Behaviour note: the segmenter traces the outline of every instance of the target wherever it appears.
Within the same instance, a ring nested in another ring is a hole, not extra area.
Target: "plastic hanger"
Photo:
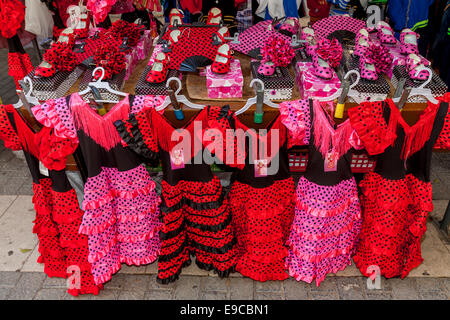
[[[423,84],[416,88],[411,88],[411,91],[407,98],[414,96],[422,96],[426,98],[429,101],[434,104],[438,104],[439,102],[433,95],[430,88],[424,88],[432,81],[433,73],[431,69],[426,67],[422,67],[417,69],[416,75],[423,70],[425,70],[429,73],[429,77],[428,78]],[[398,104],[401,98],[402,97],[397,97],[392,99],[394,103]]]
[[[249,87],[253,87],[254,83],[259,84],[259,88],[256,89],[256,96],[248,99],[245,105],[240,109],[235,112],[235,115],[238,115],[248,110],[252,105],[256,104],[256,108],[254,116],[254,123],[262,123],[263,117],[263,104],[273,108],[279,109],[279,105],[274,103],[265,97],[264,92],[264,83],[259,79],[253,79],[250,83]]]
[[[31,106],[39,105],[41,103],[40,102],[37,98],[32,95],[33,89],[33,85],[32,81],[30,77],[27,76],[23,78],[21,85],[23,89],[27,89],[28,87],[28,90],[25,94],[24,90],[16,90],[17,93],[20,99],[17,103],[12,106],[17,109],[18,109],[22,107],[23,105],[29,111],[31,111]]]
[[[169,94],[165,99],[161,106],[157,107],[155,111],[160,111],[166,108],[167,106],[172,105],[174,108],[174,112],[177,120],[184,120],[184,115],[181,106],[181,104],[193,109],[204,109],[205,105],[196,104],[188,100],[186,96],[179,94],[182,88],[182,84],[180,79],[175,77],[171,77],[167,80],[166,84]],[[179,85],[175,92],[170,86],[170,82],[174,81]]]
[[[79,95],[83,95],[86,94],[91,91],[91,86],[96,88],[98,89],[102,89],[106,90],[111,93],[119,96],[123,96],[123,97],[127,96],[127,93],[115,90],[111,88],[109,82],[103,81],[102,81],[104,77],[105,73],[105,71],[103,67],[98,67],[93,70],[92,75],[93,77],[98,69],[102,72],[102,73],[100,78],[96,81],[90,82],[87,86],[87,88],[80,92],[79,91]],[[115,100],[96,100],[96,102],[105,103],[116,103],[119,101]]]
[[[336,118],[343,118],[344,104],[345,98],[348,97],[352,98],[355,102],[359,104],[363,102],[364,100],[357,91],[353,89],[359,82],[361,78],[360,73],[356,70],[349,70],[345,75],[340,88],[332,95],[327,97],[316,97],[313,99],[320,101],[332,101],[336,99],[340,99],[338,105],[336,106],[335,115]],[[344,82],[348,80],[351,74],[356,74],[357,78],[355,82],[349,85],[348,91],[345,95],[344,89],[345,87]]]

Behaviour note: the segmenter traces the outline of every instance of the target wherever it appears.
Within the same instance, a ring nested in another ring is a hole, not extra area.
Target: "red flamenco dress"
[[[449,105],[450,95],[448,94],[436,105],[429,103],[417,122],[411,126],[404,121],[399,110],[390,99],[379,102],[366,102],[348,111],[351,123],[369,154],[378,155],[375,171],[366,175],[360,184],[362,192],[363,224],[360,240],[354,259],[356,265],[365,276],[370,276],[376,266],[380,268],[381,274],[388,278],[399,276],[403,278],[423,261],[421,254],[420,240],[426,230],[426,220],[429,212],[433,211],[432,196],[432,187],[430,181],[430,171],[432,151],[435,145],[448,148],[449,130]]]
[[[18,81],[23,79],[27,74],[31,72],[33,68],[29,56],[25,51],[17,34],[21,27],[25,17],[25,7],[19,0],[0,0],[0,25],[2,26],[0,29],[0,35],[7,39],[9,49],[8,58],[9,73],[8,74],[14,78],[17,88],[20,89]]]
[[[67,155],[72,153],[76,145],[69,139],[62,139],[55,136],[53,130],[44,127],[40,132],[36,133],[15,109],[10,105],[0,105],[0,139],[5,140],[5,146],[14,150],[23,150],[28,165],[33,179],[33,201],[36,213],[36,217],[33,232],[37,234],[39,241],[39,249],[40,256],[37,261],[44,264],[44,272],[50,277],[72,278],[68,290],[69,294],[74,295],[91,293],[97,295],[102,287],[95,284],[91,270],[91,265],[88,261],[88,237],[78,232],[82,221],[83,212],[79,207],[76,193],[69,183],[64,170],[65,168]],[[47,170],[40,168],[40,162]]]
[[[204,150],[201,137],[204,130],[209,127],[209,123],[216,115],[219,108],[213,107],[206,107],[191,118],[186,124],[179,129],[167,119],[165,115],[158,112],[153,108],[131,115],[129,120],[115,122],[118,131],[125,143],[138,154],[150,160],[159,156],[162,163],[163,176],[162,187],[161,220],[163,224],[160,234],[162,248],[158,261],[158,271],[157,282],[165,284],[174,281],[178,278],[183,268],[191,263],[190,255],[196,256],[196,263],[199,268],[206,270],[213,270],[221,277],[225,277],[234,271],[236,263],[236,240],[231,223],[231,215],[226,194],[217,176],[213,175],[210,166],[202,157]]]
[[[288,254],[288,249],[285,244],[288,238],[294,214],[295,199],[294,194],[295,185],[289,171],[287,145],[287,131],[281,120],[279,113],[270,121],[256,130],[247,127],[225,105],[211,124],[222,132],[222,136],[226,138],[222,159],[225,164],[238,168],[231,177],[232,184],[229,197],[233,226],[238,242],[238,254],[236,270],[245,276],[257,281],[278,280],[284,280],[289,277],[285,265],[285,260]],[[236,139],[232,149],[226,130],[231,129],[236,130]],[[250,138],[246,141],[239,141],[239,137],[245,139],[244,134]],[[234,150],[233,158],[229,156],[230,149]]]

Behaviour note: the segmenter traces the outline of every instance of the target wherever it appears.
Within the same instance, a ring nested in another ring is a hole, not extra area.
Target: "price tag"
[[[39,170],[41,174],[48,177],[49,176],[49,172],[48,170],[40,160],[39,162]]]
[[[182,169],[185,168],[185,164],[184,157],[183,148],[178,148],[180,149],[175,149],[170,152],[170,156],[171,166],[172,170]]]
[[[332,152],[327,153],[324,163],[324,171],[327,172],[333,171],[337,171],[338,153],[334,151],[330,151]]]
[[[255,177],[265,177],[267,176],[268,160],[266,159],[262,159],[260,160],[255,160],[254,166],[255,168]]]

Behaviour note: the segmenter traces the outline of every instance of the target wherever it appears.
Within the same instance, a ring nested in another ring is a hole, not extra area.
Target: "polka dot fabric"
[[[158,264],[158,281],[162,283],[168,283],[177,279],[183,267],[190,259],[191,254],[195,256],[197,265],[202,269],[213,270],[220,276],[224,277],[234,270],[236,263],[236,251],[234,234],[231,223],[231,215],[227,199],[218,178],[214,176],[209,182],[180,181],[174,187],[163,180],[162,185],[162,196],[163,200],[161,207],[163,226],[160,235],[162,242],[161,254]]]
[[[233,221],[233,225],[238,241],[238,257],[236,270],[245,276],[257,281],[282,280],[289,278],[283,261],[288,253],[285,243],[288,238],[294,212],[294,182],[292,178],[276,181],[269,187],[258,189],[237,181],[233,183],[229,196]]]
[[[349,17],[345,16],[332,16],[320,20],[313,24],[312,28],[314,29],[316,37],[326,38],[332,33],[336,31],[342,30],[346,30],[356,34],[358,33],[360,29],[366,27],[364,21]]]
[[[450,108],[449,108],[446,115],[444,125],[435,145],[434,148],[439,149],[445,149],[449,150],[450,148]],[[446,98],[450,100],[450,94],[447,94],[448,98]]]
[[[281,121],[288,130],[288,147],[291,147],[295,145],[308,145],[310,140],[311,132],[311,121],[309,99],[304,100],[288,101],[280,104],[280,111]]]
[[[16,133],[12,127],[10,122],[7,116],[7,112],[4,105],[0,105],[0,139],[4,141],[6,149],[7,148],[9,148],[16,151],[22,149],[19,139],[19,138]]]
[[[110,280],[111,276],[120,269],[120,264],[124,262],[130,265],[140,265],[154,262],[159,254],[160,247],[159,232],[161,224],[158,218],[160,200],[155,191],[155,184],[151,179],[146,169],[142,166],[122,172],[117,169],[104,167],[99,175],[88,178],[85,186],[83,206],[85,213],[79,231],[89,237],[89,261],[93,264],[92,269],[95,283],[100,284]]]
[[[351,264],[351,257],[355,249],[362,223],[356,183],[354,178],[342,181],[334,186],[321,186],[309,181],[305,177],[301,177],[297,187],[297,200],[294,219],[288,241],[289,253],[286,259],[286,266],[290,274],[298,281],[304,281],[310,283],[315,280],[318,287],[328,274],[336,272]]]

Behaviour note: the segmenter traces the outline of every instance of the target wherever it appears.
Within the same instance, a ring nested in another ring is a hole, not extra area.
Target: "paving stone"
[[[205,291],[201,293],[201,300],[228,300],[228,296],[226,292],[222,291]]]
[[[408,300],[415,299],[413,300],[419,299],[419,296],[416,285],[416,278],[407,278],[405,279],[390,279],[388,280],[392,288],[392,298],[395,300]]]
[[[258,292],[258,290],[255,294],[255,300],[285,300],[285,295],[279,292],[268,292],[270,291]]]
[[[40,290],[39,290],[34,298],[34,300],[61,300],[65,295],[66,291],[65,289],[53,288],[44,288]]]
[[[67,287],[67,283],[66,279],[60,278],[52,278],[48,277],[44,279],[43,288],[62,288],[66,289]]]
[[[361,277],[352,278],[342,277],[336,277],[335,281],[337,286],[340,298],[346,300],[361,300],[365,298],[364,290],[364,286],[366,285],[363,281]]]
[[[417,278],[416,281],[416,286],[419,292],[423,293],[428,292],[433,292],[440,291],[443,289],[439,280],[440,279],[434,278]]]
[[[309,290],[310,284],[308,284],[302,281],[298,282],[296,280],[292,279],[288,279],[283,282],[283,285],[286,299],[289,300],[304,300],[308,299],[309,295]]]
[[[281,293],[282,291],[281,281],[268,281],[264,282],[256,282],[256,288],[255,286],[256,292],[276,292]]]
[[[94,296],[90,299],[93,300],[117,300],[121,291],[119,290],[104,289],[96,296]]]
[[[146,266],[134,266],[122,265],[121,270],[118,272],[121,274],[145,274],[146,272]]]
[[[143,300],[144,298],[144,292],[143,292],[139,290],[134,290],[136,291],[121,291],[119,295],[117,300]]]
[[[44,273],[22,273],[21,277],[14,288],[12,289],[8,298],[10,300],[20,300],[24,299],[29,300],[33,299],[36,294],[41,288],[43,283],[46,276]]]
[[[187,300],[193,299],[195,300],[199,298],[200,279],[199,277],[185,276],[176,281],[176,285],[174,289],[174,299],[178,300],[185,299],[189,299]]]
[[[177,281],[166,284],[161,284],[156,281],[156,275],[149,275],[150,278],[149,283],[149,290],[159,289],[160,290],[173,290],[176,286]]]
[[[231,278],[230,281],[230,298],[233,300],[252,300],[254,297],[254,281],[250,279],[246,278]]]
[[[17,283],[21,275],[21,273],[19,272],[9,272],[5,271],[7,272],[0,272],[0,287],[14,287]]]
[[[367,290],[366,293],[367,300],[392,300],[392,294],[389,292],[377,290]]]
[[[323,292],[317,291],[312,291],[309,296],[309,299],[312,300],[337,300],[339,299],[338,292],[336,291],[328,291],[330,292],[322,291]]]
[[[441,283],[442,287],[442,289],[443,287],[445,291],[446,289],[447,294],[450,295],[450,278],[441,278],[443,279],[439,279]]]
[[[12,289],[11,287],[0,287],[0,301],[6,300],[8,297]]]
[[[104,284],[104,288],[106,289],[119,290],[123,289],[126,279],[126,275],[124,274],[119,273],[112,276],[111,280]]]
[[[328,277],[323,281],[321,282],[319,287],[317,287],[315,281],[313,281],[310,285],[311,294],[312,293],[321,293],[321,294],[329,292],[336,292],[337,294],[336,279],[338,277]]]
[[[209,291],[225,291],[228,289],[229,285],[228,279],[222,279],[218,277],[202,277],[201,280],[202,290]]]
[[[63,297],[62,296],[62,300],[93,300],[93,299],[98,296],[95,296],[91,294],[85,294],[76,296],[76,297],[71,295],[66,291]]]
[[[171,300],[172,298],[172,290],[149,290],[151,291],[147,291],[144,295],[144,300]]]
[[[129,274],[124,277],[122,284],[121,289],[127,291],[138,291],[142,293],[148,290],[150,280],[150,276],[144,275],[131,275]]]

